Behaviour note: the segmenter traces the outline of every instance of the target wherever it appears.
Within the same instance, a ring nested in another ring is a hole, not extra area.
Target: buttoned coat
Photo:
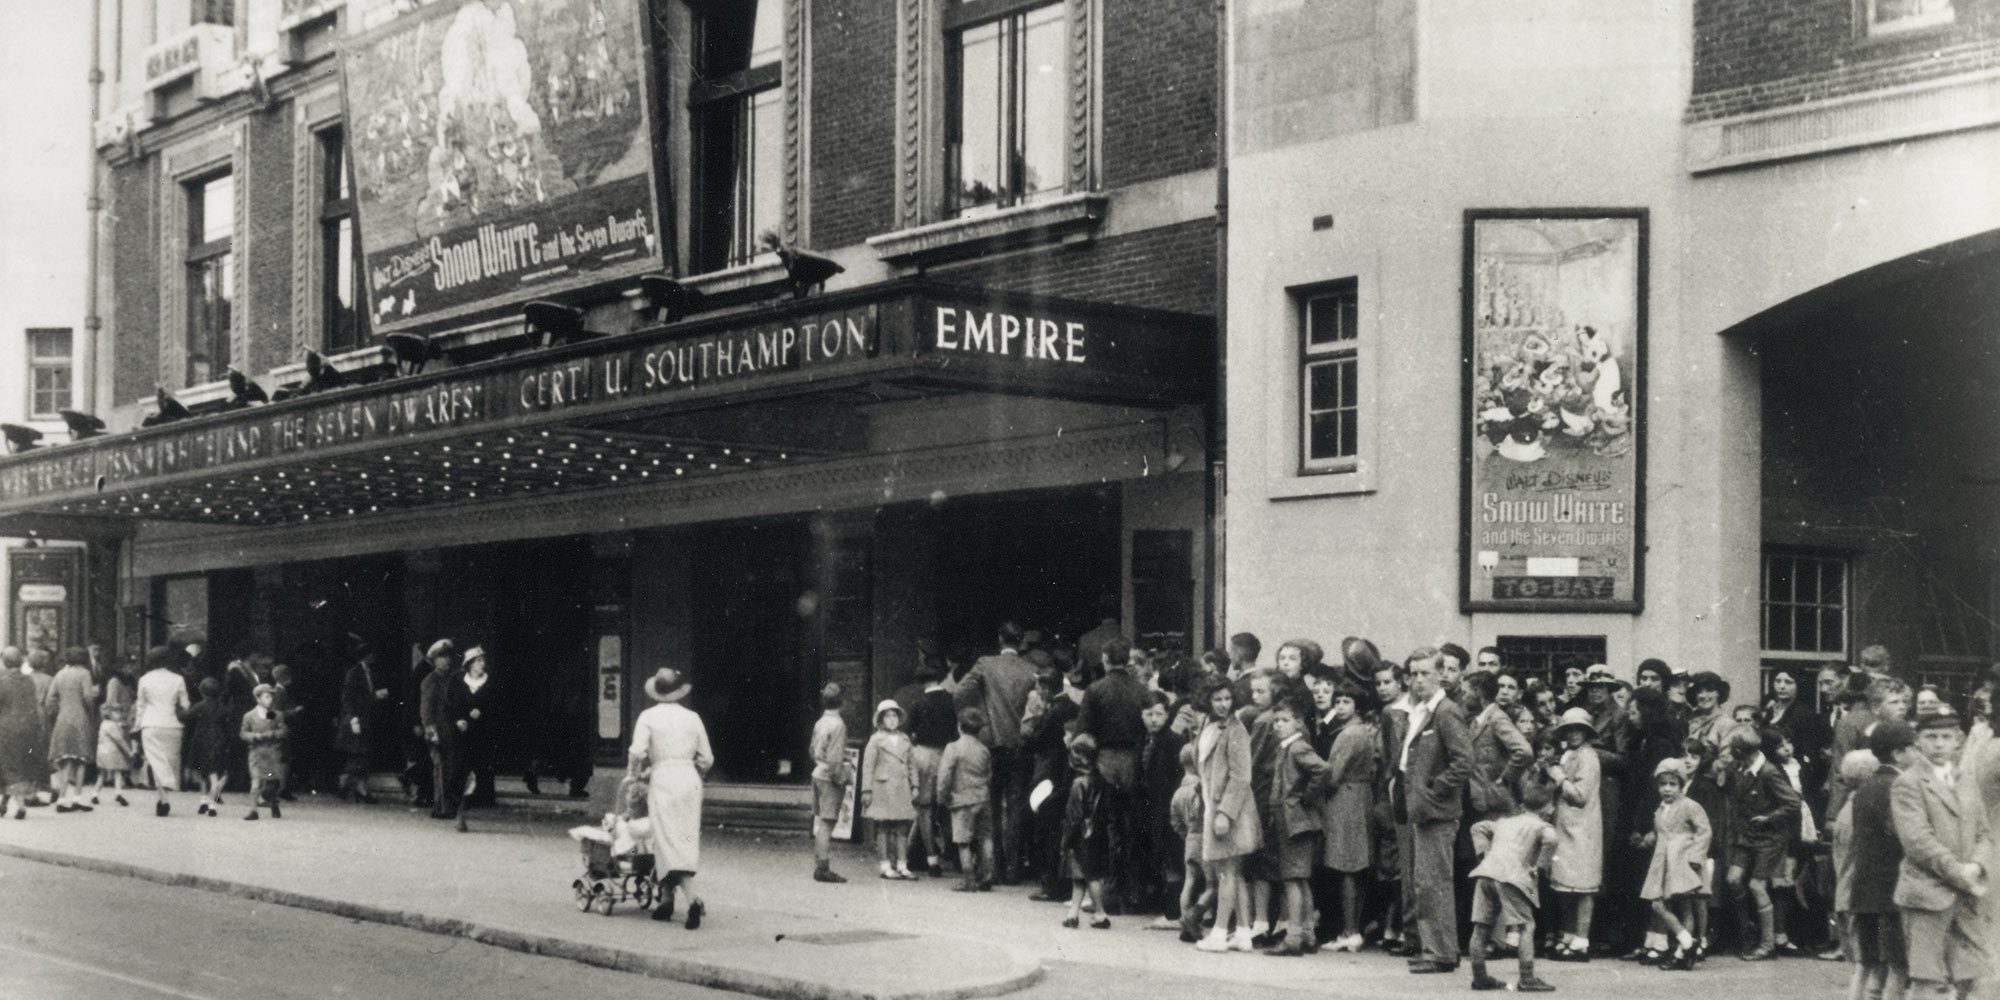
[[[1891,805],[1896,831],[1904,851],[1893,900],[1898,907],[1939,912],[1973,900],[1970,886],[1959,873],[1958,866],[1977,859],[1984,847],[1981,817],[1974,816],[1961,799],[1958,789],[1939,781],[1933,768],[1926,764],[1904,770],[1891,787]]]
[[[1322,825],[1318,808],[1330,790],[1332,775],[1327,763],[1313,750],[1309,741],[1301,736],[1274,749],[1275,763],[1269,804],[1274,818],[1274,828],[1279,836],[1286,838],[1321,831]]]
[[[1472,722],[1470,739],[1473,765],[1467,786],[1469,800],[1474,812],[1481,815],[1506,807],[1510,800],[1503,794],[1503,789],[1511,789],[1515,781],[1533,759],[1532,746],[1500,706],[1488,704]]]
[[[1336,871],[1355,872],[1366,870],[1371,862],[1372,841],[1371,818],[1379,749],[1376,726],[1356,717],[1340,728],[1331,742],[1327,755],[1327,765],[1332,778],[1332,792],[1319,806],[1320,827],[1323,835],[1322,866]]]
[[[1411,741],[1403,774],[1408,817],[1411,823],[1456,822],[1462,817],[1464,790],[1472,772],[1470,732],[1463,709],[1447,697],[1440,700]]]
[[[1204,740],[1197,735],[1198,768],[1204,805],[1203,826],[1203,860],[1214,861],[1236,857],[1256,851],[1262,843],[1258,809],[1253,793],[1251,753],[1249,735],[1239,720],[1232,713],[1222,721],[1208,720],[1203,729],[1217,728],[1214,740]],[[1231,825],[1228,835],[1216,836],[1213,819],[1219,814],[1229,816]]]

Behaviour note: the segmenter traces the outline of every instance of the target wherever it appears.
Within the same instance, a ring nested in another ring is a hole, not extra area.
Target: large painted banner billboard
[[[347,42],[341,54],[351,159],[367,290],[375,331],[389,332],[658,269],[663,253],[649,103],[650,56],[639,0],[441,0]]]
[[[1646,214],[1639,210],[1468,211],[1464,266],[1465,438],[1462,474],[1462,603],[1467,611],[1578,611],[1637,612],[1642,603],[1643,523],[1643,374],[1646,327]]]

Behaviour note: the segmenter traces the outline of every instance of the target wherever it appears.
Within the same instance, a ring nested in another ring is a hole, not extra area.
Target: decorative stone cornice
[[[2000,70],[1990,70],[1695,123],[1686,126],[1686,170],[1697,175],[1978,128],[2000,125]]]
[[[871,237],[865,240],[881,259],[907,269],[920,269],[924,266],[1034,244],[1060,242],[1071,243],[1092,239],[1105,220],[1108,198],[1101,194],[1079,193],[977,215],[951,219]]]

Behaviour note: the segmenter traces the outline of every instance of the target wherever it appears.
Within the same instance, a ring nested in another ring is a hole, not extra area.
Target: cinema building
[[[662,665],[690,669],[716,748],[720,809],[792,808],[809,767],[804,744],[825,680],[848,689],[853,733],[916,668],[919,642],[984,644],[1007,617],[1071,638],[1095,624],[1100,595],[1119,595],[1125,622],[1154,646],[1197,649],[1212,636],[1216,268],[1215,14],[1208,0],[690,2],[686,0],[101,1],[99,163],[107,193],[98,376],[107,435],[0,458],[0,530],[85,540],[115,580],[88,619],[121,652],[199,636],[217,656],[247,644],[301,668],[313,710],[328,714],[350,634],[368,640],[400,672],[414,648],[442,635],[487,648],[516,732],[502,770],[538,757],[546,769],[619,764],[644,679]],[[225,375],[234,368],[275,401],[246,403]]]
[[[2000,566],[2000,201],[1993,197],[2000,142],[2000,7],[1989,0],[1611,3],[1429,1],[1305,2],[1236,5],[1231,27],[1228,289],[1227,622],[1262,634],[1369,635],[1396,652],[1441,637],[1500,648],[1511,668],[1542,675],[1567,662],[1608,662],[1627,677],[1645,656],[1729,677],[1740,702],[1757,697],[1760,665],[1854,661],[1865,646],[1886,645],[1905,675],[1962,696],[1996,654]]]

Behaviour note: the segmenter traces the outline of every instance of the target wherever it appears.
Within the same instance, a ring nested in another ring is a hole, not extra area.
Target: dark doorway
[[[699,685],[691,703],[703,715],[716,758],[715,777],[729,781],[806,780],[806,773],[782,774],[780,761],[804,760],[816,706],[817,670],[808,675],[802,657],[803,624],[814,610],[806,599],[807,529],[801,521],[777,521],[705,527],[686,536],[693,553],[690,595],[693,675]]]
[[[1000,622],[1010,620],[1070,643],[1096,623],[1100,596],[1121,592],[1121,495],[1116,485],[955,498],[938,508],[936,572],[938,637],[946,649],[964,646],[984,650],[991,646]]]
[[[491,624],[486,632],[460,638],[461,649],[475,641],[486,647],[505,725],[497,742],[495,766],[501,774],[522,773],[533,763],[539,773],[571,778],[587,772],[594,730],[590,710],[594,675],[589,625],[592,559],[587,537],[571,536],[494,545],[487,578],[494,581]]]

